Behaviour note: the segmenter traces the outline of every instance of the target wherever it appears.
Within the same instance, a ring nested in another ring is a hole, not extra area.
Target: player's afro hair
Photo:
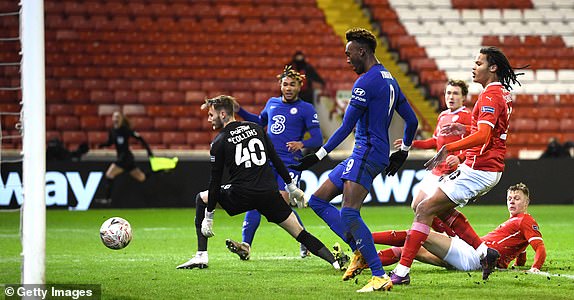
[[[368,30],[363,28],[353,28],[349,30],[345,33],[347,42],[355,41],[357,42],[365,45],[374,53],[377,45],[377,41],[375,35]]]

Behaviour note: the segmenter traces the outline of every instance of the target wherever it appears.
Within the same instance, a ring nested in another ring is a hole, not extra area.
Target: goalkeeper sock
[[[430,232],[430,226],[423,223],[417,222],[413,222],[412,228],[408,231],[402,254],[400,261],[400,265],[404,267],[410,268],[415,257],[417,253],[422,245],[427,239]],[[405,276],[407,275],[401,274],[397,274],[400,276]]]
[[[205,204],[201,198],[200,193],[198,193],[196,197],[196,209],[195,224],[197,239],[198,251],[207,251],[207,237],[204,236],[201,231],[201,226],[202,222],[205,217],[205,210],[207,206],[207,204]]]
[[[243,224],[242,231],[242,241],[250,245],[252,245],[255,233],[258,228],[260,224],[261,218],[261,214],[256,210],[251,210],[246,213]]]
[[[312,195],[309,200],[308,204],[313,210],[331,229],[335,233],[350,246],[353,252],[357,249],[354,241],[351,236],[346,234],[343,223],[342,223],[340,211],[333,205],[327,201],[323,200],[316,196]]]
[[[361,218],[359,210],[347,207],[343,207],[341,210],[341,218],[345,226],[352,235],[356,242],[356,246],[359,250],[368,264],[373,276],[382,276],[386,273],[383,268],[374,245],[372,234]]]
[[[441,218],[460,238],[476,249],[482,244],[482,241],[470,224],[467,219],[462,213],[457,210],[453,209],[449,214]]]
[[[402,249],[399,247],[392,247],[392,248],[381,250],[378,253],[379,258],[383,266],[387,266],[396,263],[400,260],[402,252]]]
[[[376,232],[372,234],[373,240],[375,244],[380,244],[400,247],[404,245],[407,234],[407,231],[398,231],[392,230],[390,231]]]
[[[319,257],[332,264],[336,261],[333,255],[320,240],[305,230],[302,230],[300,234],[297,236],[296,240],[304,245],[310,252]]]

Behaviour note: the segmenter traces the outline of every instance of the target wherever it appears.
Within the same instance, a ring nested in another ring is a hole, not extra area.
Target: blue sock
[[[303,229],[305,229],[305,226],[304,226],[302,221],[296,210],[292,208],[292,210],[296,217],[299,223],[302,225]]]
[[[246,212],[245,218],[243,223],[242,232],[242,241],[251,245],[253,241],[254,237],[256,231],[259,226],[261,219],[261,214],[256,210],[251,210]]]
[[[378,256],[374,243],[371,232],[361,218],[359,210],[347,207],[343,207],[341,210],[341,218],[346,227],[351,233],[355,241],[359,241],[357,247],[370,267],[373,276],[383,276],[385,273],[381,262]]]
[[[350,246],[353,251],[357,249],[354,241],[352,237],[345,233],[345,228],[343,224],[341,219],[341,215],[338,209],[327,201],[321,199],[314,195],[312,195],[308,203],[309,207],[311,207],[316,214],[328,224],[331,229],[335,233]]]

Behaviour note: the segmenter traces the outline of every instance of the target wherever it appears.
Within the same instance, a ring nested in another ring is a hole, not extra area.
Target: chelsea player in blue
[[[265,107],[259,115],[253,114],[239,107],[238,114],[244,119],[267,127],[267,133],[279,157],[287,165],[294,164],[302,157],[301,148],[316,148],[321,146],[323,141],[317,114],[313,106],[298,97],[305,76],[296,71],[288,64],[282,73],[278,75],[282,96],[270,98]],[[248,260],[250,256],[250,248],[261,219],[261,215],[257,210],[247,211],[244,221],[242,232],[242,244],[230,239],[226,240],[226,244],[229,250],[239,255],[241,260]],[[284,200],[289,203],[288,193],[283,188],[286,182],[275,172],[277,182]],[[289,173],[296,185],[299,185],[301,171],[289,169]],[[303,258],[309,255],[309,251],[301,243],[300,254]],[[303,140],[304,135],[307,131],[311,134],[309,139]],[[293,210],[300,223],[303,224],[298,214]]]
[[[366,29],[354,28],[346,32],[347,45],[345,50],[347,61],[360,76],[354,84],[351,98],[341,125],[323,146],[314,154],[307,155],[301,159],[299,164],[290,167],[301,171],[308,168],[323,158],[346,138],[356,126],[355,145],[351,156],[334,168],[328,178],[311,197],[308,204],[330,227],[338,235],[349,244],[355,255],[342,280],[347,280],[358,270],[355,266],[359,263],[368,264],[372,272],[372,278],[359,292],[386,291],[392,289],[392,282],[383,269],[377,254],[370,230],[361,218],[360,209],[365,198],[371,189],[373,179],[382,172],[386,175],[395,175],[406,159],[418,125],[416,116],[403,94],[397,82],[379,61],[374,54],[377,42],[375,36]],[[388,131],[395,110],[406,122],[402,148],[389,157],[390,149]],[[341,193],[343,198],[341,211],[328,202]]]

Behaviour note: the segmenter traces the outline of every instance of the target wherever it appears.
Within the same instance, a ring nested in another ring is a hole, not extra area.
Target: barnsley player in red
[[[517,76],[505,55],[497,47],[486,47],[481,49],[475,60],[473,70],[473,80],[485,87],[473,109],[470,135],[460,140],[444,145],[436,155],[424,165],[430,170],[445,160],[449,153],[466,149],[466,160],[456,171],[443,178],[434,194],[424,200],[416,207],[414,221],[406,239],[404,250],[400,262],[395,268],[391,276],[393,284],[410,284],[410,268],[418,251],[429,235],[431,225],[435,216],[439,216],[443,220],[450,219],[449,224],[456,234],[476,249],[480,256],[484,281],[492,273],[500,256],[496,250],[487,246],[474,231],[464,216],[454,209],[458,206],[465,206],[469,200],[474,199],[486,193],[499,182],[503,171],[510,114],[512,110],[512,99],[510,94],[511,84],[519,84]],[[454,132],[465,130],[464,126],[444,126],[442,133]]]

